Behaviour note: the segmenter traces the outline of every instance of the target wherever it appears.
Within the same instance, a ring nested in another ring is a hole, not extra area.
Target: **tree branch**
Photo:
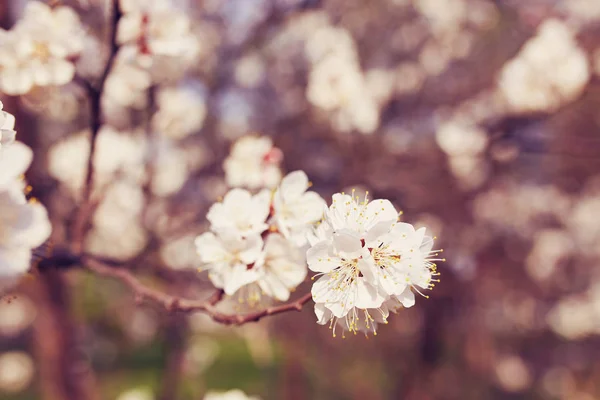
[[[170,295],[151,288],[145,285],[127,270],[119,268],[91,256],[84,256],[81,261],[84,268],[99,275],[113,278],[120,281],[131,289],[135,295],[137,302],[150,301],[157,303],[170,312],[202,312],[208,315],[216,322],[227,325],[241,325],[250,322],[255,322],[265,317],[291,311],[301,311],[304,305],[312,299],[311,293],[307,293],[295,301],[272,307],[244,315],[238,314],[226,314],[217,310],[215,306],[223,298],[224,292],[218,289],[208,300],[192,300]]]
[[[117,31],[118,23],[121,17],[121,12],[119,6],[119,0],[112,0],[111,19],[110,50],[107,62],[98,83],[97,87],[85,80],[80,80],[86,91],[89,99],[90,115],[90,128],[91,132],[90,141],[90,149],[85,180],[83,188],[82,201],[72,226],[72,246],[75,253],[81,252],[85,232],[85,228],[91,214],[93,206],[91,199],[93,184],[93,178],[94,172],[93,163],[98,133],[102,125],[101,106],[101,100],[105,85],[107,79],[114,63],[119,47],[117,41]]]

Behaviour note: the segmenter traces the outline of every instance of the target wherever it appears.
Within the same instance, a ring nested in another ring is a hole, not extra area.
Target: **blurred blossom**
[[[566,25],[558,20],[552,19],[542,23],[536,35],[525,44],[517,56],[505,65],[500,75],[499,86],[501,91],[512,108],[518,112],[554,110],[561,105],[572,101],[580,95],[590,76],[587,56],[574,39],[573,34]]]
[[[18,335],[31,326],[36,317],[37,313],[33,302],[26,296],[20,293],[19,296],[9,302],[0,302],[0,335],[9,337],[13,337]]]
[[[564,262],[573,250],[573,244],[572,239],[566,231],[554,229],[549,229],[540,231],[535,235],[533,247],[526,260],[527,271],[532,278],[538,281],[542,281],[548,279],[555,273],[559,263]]]
[[[118,174],[128,178],[135,182],[140,182],[144,176],[144,161],[146,153],[145,140],[140,132],[120,132],[109,126],[104,125],[100,130],[98,134],[94,156],[94,166],[95,172],[94,181],[97,189],[107,184]],[[90,148],[90,132],[84,131],[72,135],[66,139],[55,144],[50,150],[48,156],[48,167],[51,175],[65,185],[74,195],[79,192],[84,182]]]
[[[104,93],[103,102],[108,102],[109,106],[113,104],[123,107],[130,107],[138,109],[145,107],[148,101],[146,92],[152,83],[152,79],[149,73],[129,60],[128,59],[130,55],[125,51],[120,51],[117,59],[106,80]]]
[[[227,183],[231,187],[247,187],[251,189],[276,186],[281,179],[281,171],[279,166],[283,157],[281,151],[272,145],[272,140],[268,137],[245,136],[237,140],[233,145],[229,156],[224,162],[223,166]]]
[[[197,91],[190,87],[182,86],[175,87],[164,87],[158,90],[156,99],[158,110],[153,117],[153,125],[157,132],[173,139],[182,139],[201,129],[204,123],[207,112],[205,101],[203,97]]]
[[[505,356],[496,361],[495,371],[498,382],[505,391],[512,392],[521,392],[529,388],[532,383],[532,374],[527,366],[519,356],[512,355],[510,356]]]
[[[596,286],[582,294],[570,296],[562,298],[550,311],[547,316],[547,321],[551,329],[558,334],[570,340],[578,340],[583,339],[591,335],[596,335],[600,334],[600,289]]]
[[[249,88],[257,87],[265,78],[265,71],[266,67],[263,59],[257,54],[251,54],[242,58],[236,63],[235,72],[235,78],[237,83],[241,86]]]
[[[212,391],[207,393],[204,398],[204,400],[261,400],[257,397],[251,396],[247,396],[245,393],[238,389],[233,389],[235,390],[230,390],[226,392],[216,392]]]
[[[193,268],[197,266],[199,260],[195,250],[194,244],[195,236],[191,235],[188,235],[168,242],[162,246],[160,250],[161,258],[170,268],[177,269],[184,269]]]
[[[160,140],[154,143],[155,149],[155,156],[152,161],[152,166],[153,174],[151,178],[151,188],[153,193],[158,196],[169,196],[180,190],[183,186],[189,175],[189,170],[185,151],[175,146],[168,140]]]
[[[203,336],[194,339],[192,343],[188,348],[185,357],[185,367],[187,372],[192,375],[196,375],[201,374],[205,371],[217,360],[220,350],[219,342],[208,337]]]
[[[11,95],[20,95],[29,92],[32,88],[66,84],[74,78],[75,68],[71,59],[76,56],[83,50],[85,33],[82,27],[78,16],[71,8],[64,6],[53,8],[39,1],[29,1],[25,9],[24,15],[10,31],[0,31],[0,90]]]
[[[476,155],[482,153],[487,146],[488,141],[488,137],[485,131],[476,126],[458,121],[448,121],[439,126],[436,133],[436,140],[441,149],[449,156],[470,155]]]
[[[93,227],[86,238],[86,247],[91,253],[122,260],[132,258],[142,250],[148,241],[148,234],[141,224],[141,215],[145,202],[145,198],[141,187],[133,183],[125,181],[117,181],[108,187],[93,217]]]
[[[147,344],[153,340],[159,330],[159,322],[157,314],[152,310],[136,308],[138,309],[131,310],[133,315],[127,315],[125,320],[126,328],[129,337],[139,346]]]
[[[153,56],[180,57],[188,57],[197,51],[198,43],[191,31],[190,21],[186,14],[172,7],[170,2],[165,0],[120,0],[120,4],[123,15],[119,21],[117,33],[117,40],[119,44],[132,48],[137,54],[136,58],[140,66],[151,67]]]
[[[471,190],[479,187],[484,183],[488,176],[490,171],[489,165],[480,157],[467,156],[455,156],[450,158],[449,161],[450,170],[460,185],[460,187],[466,190]]]
[[[35,373],[35,365],[30,355],[24,352],[14,351],[0,354],[0,391],[12,393],[20,392],[24,390],[30,385]]]
[[[137,389],[133,389],[125,391],[118,396],[116,400],[154,400],[155,398],[150,388],[138,388]]]

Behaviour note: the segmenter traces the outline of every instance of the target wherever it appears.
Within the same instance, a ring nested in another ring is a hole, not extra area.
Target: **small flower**
[[[42,2],[32,1],[27,3],[23,17],[11,31],[2,33],[0,48],[0,90],[11,95],[19,95],[27,93],[37,86],[41,87],[66,84],[73,79],[75,72],[73,60],[82,50],[84,34],[80,21],[77,15],[71,8],[63,6],[52,8]]]
[[[15,183],[20,181],[19,177],[25,173],[32,161],[33,157],[33,153],[31,149],[25,145],[19,142],[15,142],[8,146],[0,147],[0,190],[5,190],[9,187],[14,187]]]
[[[214,391],[209,392],[205,395],[204,400],[260,400],[259,398],[254,396],[250,397],[245,394],[245,393],[238,389],[234,389],[226,392],[212,392]]]
[[[282,159],[282,153],[278,148],[274,147],[270,138],[266,137],[260,137],[246,136],[236,141],[232,148],[231,153],[224,163],[224,167],[227,184],[231,187],[246,187],[250,189],[267,188],[275,187],[281,181],[281,173],[279,166]]]
[[[201,95],[193,89],[186,87],[170,87],[160,89],[157,94],[157,99],[158,111],[153,117],[153,125],[158,132],[168,137],[175,139],[182,139],[201,129],[207,113],[205,102]]]
[[[119,44],[135,48],[139,56],[142,65],[150,66],[146,61],[152,62],[150,56],[189,57],[189,53],[196,53],[198,49],[198,42],[191,30],[190,20],[187,15],[172,7],[165,1],[148,0],[143,2],[126,0],[120,2],[123,15],[119,22],[117,30],[117,40]]]
[[[395,311],[401,307],[411,307],[415,302],[413,290],[427,298],[420,290],[432,288],[438,274],[435,262],[444,260],[437,258],[438,251],[432,249],[433,239],[425,235],[425,228],[415,230],[411,224],[398,222],[398,213],[388,200],[360,201],[356,198],[342,193],[333,195],[333,201],[320,225],[308,237],[311,247],[307,252],[308,267],[322,276],[313,284],[312,293],[319,324],[330,321],[333,326],[339,325],[344,329],[355,333],[360,330],[376,332],[376,322],[385,322],[390,310]]]
[[[310,185],[306,174],[302,171],[296,171],[287,175],[282,181],[275,193],[273,199],[273,204],[274,212],[273,219],[279,231],[298,246],[303,246],[307,241],[307,234],[322,217],[327,205],[320,195],[312,191],[307,191]]]
[[[243,238],[238,236],[225,233],[220,235],[216,235],[210,231],[199,236],[195,241],[196,248],[202,262],[207,264],[207,268],[209,271],[209,277],[214,285],[218,288],[222,288],[227,295],[232,295],[242,287],[249,284],[257,281],[259,275],[254,265],[260,257],[263,245],[263,241],[259,235],[254,235]]]
[[[216,232],[221,232],[226,231],[241,236],[246,236],[254,234],[260,234],[269,228],[266,221],[270,211],[271,194],[268,190],[264,190],[254,196],[249,192],[243,189],[231,189],[225,196],[222,202],[214,204],[208,211],[207,218],[211,225],[211,229]]]
[[[321,304],[332,313],[332,318],[345,318],[352,309],[379,309],[385,300],[384,296],[377,285],[377,272],[376,267],[367,250],[362,246],[361,239],[356,235],[350,232],[335,233],[331,240],[318,243],[309,249],[307,253],[308,268],[322,275],[314,284],[312,288],[313,301],[317,304]],[[350,330],[355,330],[357,322],[352,315],[348,318]]]
[[[257,268],[261,277],[258,280],[258,284],[263,293],[280,301],[285,301],[289,299],[291,293],[299,284],[303,282],[307,274],[307,270],[304,257],[299,248],[295,246],[279,234],[271,234],[267,236],[263,253],[262,258],[257,264]]]

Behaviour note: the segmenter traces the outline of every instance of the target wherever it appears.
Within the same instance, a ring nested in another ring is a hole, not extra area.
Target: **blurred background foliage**
[[[221,165],[233,140],[253,132],[268,135],[284,153],[284,170],[304,169],[322,196],[354,187],[388,199],[405,212],[406,220],[428,227],[436,235],[448,261],[439,267],[442,282],[413,308],[401,311],[373,337],[332,338],[330,330],[316,324],[311,307],[236,328],[217,326],[202,315],[170,315],[149,305],[136,305],[132,295],[118,283],[78,271],[61,274],[67,297],[68,320],[75,341],[68,378],[92,384],[99,399],[140,400],[160,399],[201,399],[205,390],[238,388],[266,399],[547,399],[592,400],[600,398],[600,80],[600,2],[596,0],[223,0],[173,1],[190,16],[200,47],[190,71],[177,84],[196,88],[205,117],[193,134],[173,144],[187,155],[183,181],[173,190],[146,191],[146,211],[135,218],[139,231],[97,236],[87,244],[96,252],[129,261],[136,274],[153,286],[193,298],[206,298],[211,291],[207,276],[195,272],[193,237],[206,230],[205,211],[226,189]],[[6,109],[16,114],[20,139],[34,148],[36,159],[28,180],[53,219],[55,245],[68,242],[67,228],[78,200],[53,162],[75,159],[76,150],[53,155],[51,150],[87,125],[88,112],[81,101],[82,90],[75,84],[19,98],[1,97]],[[56,311],[51,310],[45,290],[34,273],[0,304],[0,398],[8,400],[40,399],[45,389],[44,373],[62,367],[46,363]],[[63,1],[78,11],[93,36],[103,37],[106,2],[98,0]],[[109,123],[122,131],[143,128],[147,109],[110,109]],[[6,29],[14,23],[26,1],[8,0],[0,3],[0,19]],[[82,69],[89,71],[108,50],[101,40]],[[172,160],[154,167],[168,171]],[[163,85],[174,85],[171,75]],[[77,169],[76,160],[65,168]]]

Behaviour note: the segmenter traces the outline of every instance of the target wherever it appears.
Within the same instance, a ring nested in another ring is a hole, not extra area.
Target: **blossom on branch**
[[[308,187],[308,179],[303,171],[296,171],[285,177],[279,187],[272,192],[265,189],[254,195],[243,189],[235,188],[226,194],[222,202],[214,204],[206,216],[211,225],[211,232],[200,235],[195,242],[199,256],[209,273],[209,277],[215,286],[223,289],[227,295],[236,295],[240,301],[246,302],[252,306],[259,303],[263,295],[281,301],[288,300],[292,291],[303,282],[307,274],[304,245],[307,241],[306,236],[322,216],[325,208],[325,202],[317,193],[305,191]]]
[[[398,222],[398,213],[389,201],[380,199],[369,201],[367,197],[361,202],[357,197],[340,193],[334,195],[332,203],[311,240],[311,247],[307,252],[308,267],[320,278],[313,284],[312,291],[318,323],[323,324],[330,322],[335,337],[335,326],[355,333],[360,331],[376,333],[377,323],[386,323],[390,311],[396,311],[400,306],[409,307],[414,304],[413,290],[421,294],[423,290],[432,288],[438,274],[434,262],[438,260],[436,251],[432,251],[433,239],[425,235],[425,228],[415,230],[411,224]]]

